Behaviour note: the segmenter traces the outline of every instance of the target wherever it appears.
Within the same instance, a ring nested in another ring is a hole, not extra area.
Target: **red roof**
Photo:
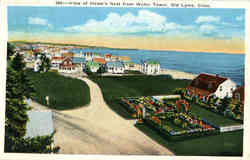
[[[99,63],[100,64],[106,64],[106,62],[104,58],[93,58],[93,60],[91,61]]]
[[[111,58],[113,56],[110,54],[105,54],[104,57],[107,58]]]
[[[52,60],[64,60],[65,57],[52,57]]]
[[[200,74],[199,76],[195,78],[187,88],[191,88],[190,87],[204,91],[211,93],[214,93],[216,91],[220,84],[222,84],[225,80],[226,82],[227,78],[221,77],[220,77],[217,75],[204,74]]]

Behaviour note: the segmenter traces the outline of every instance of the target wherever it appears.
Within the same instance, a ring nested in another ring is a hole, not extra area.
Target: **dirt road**
[[[90,80],[86,78],[79,78],[87,83],[90,89],[91,101],[89,105],[87,106],[72,110],[64,111],[54,111],[54,119],[56,132],[55,137],[55,144],[61,147],[60,153],[69,154],[109,154],[142,155],[174,155],[169,150],[155,142],[145,135],[134,126],[135,120],[126,120],[121,117],[111,110],[107,105],[104,100],[99,86]]]

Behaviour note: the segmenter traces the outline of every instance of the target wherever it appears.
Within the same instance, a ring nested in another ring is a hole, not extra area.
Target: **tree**
[[[8,43],[7,44],[7,59],[10,60],[12,56],[13,56],[15,52],[14,51],[14,46],[12,44]]]
[[[102,66],[98,68],[100,69],[96,70],[98,71],[96,72],[100,74],[105,73],[105,68]]]
[[[41,61],[40,72],[46,72],[50,69],[51,65],[50,59],[48,57],[47,58],[45,54],[41,54],[41,58],[40,56]]]
[[[29,119],[27,113],[30,109],[24,101],[27,98],[31,98],[34,92],[34,87],[33,89],[32,83],[27,77],[25,73],[25,64],[20,54],[16,54],[16,56],[11,60],[7,63],[11,63],[11,65],[8,65],[7,70],[6,96],[6,100],[5,133],[5,152],[18,152],[35,153],[33,152],[40,153],[45,153],[58,152],[59,147],[51,147],[50,145],[53,141],[53,134],[46,136],[42,136],[31,138],[24,138],[26,131],[26,125]],[[10,48],[10,45],[8,45],[8,52],[13,52],[13,48]]]

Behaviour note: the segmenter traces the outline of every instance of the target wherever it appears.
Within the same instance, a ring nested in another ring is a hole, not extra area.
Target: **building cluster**
[[[30,44],[32,45],[25,44],[17,45],[17,49],[19,53],[24,55],[24,60],[28,63],[32,63],[35,71],[38,70],[41,61],[38,56],[35,56],[35,53],[42,53],[46,55],[46,57],[50,59],[51,65],[51,69],[56,70],[63,73],[73,73],[85,71],[87,68],[92,72],[97,72],[101,68],[106,72],[113,74],[122,74],[129,70],[133,71],[137,71],[141,72],[145,74],[160,74],[160,63],[152,60],[144,61],[139,64],[132,62],[131,61],[130,57],[126,56],[116,56],[108,53],[106,54],[100,54],[92,52],[82,52],[81,48],[73,46],[50,45],[48,44]]]

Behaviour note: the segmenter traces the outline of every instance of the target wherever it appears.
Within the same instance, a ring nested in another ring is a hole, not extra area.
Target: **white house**
[[[37,55],[37,58],[34,63],[34,72],[38,72],[40,70],[41,62],[40,55]]]
[[[237,87],[236,83],[231,80],[231,79],[219,76],[220,75],[205,74],[201,74],[195,78],[187,88],[189,92],[199,96],[200,97],[205,97],[214,95],[215,96],[221,99],[222,99],[225,97],[231,97],[233,96],[233,92],[236,88]]]
[[[112,62],[107,62],[106,65],[106,71],[110,73],[124,73],[125,69],[125,68],[122,62],[118,61],[110,61]]]
[[[145,61],[144,63],[143,61],[141,72],[142,72],[146,74],[160,74],[160,63],[156,61]]]

